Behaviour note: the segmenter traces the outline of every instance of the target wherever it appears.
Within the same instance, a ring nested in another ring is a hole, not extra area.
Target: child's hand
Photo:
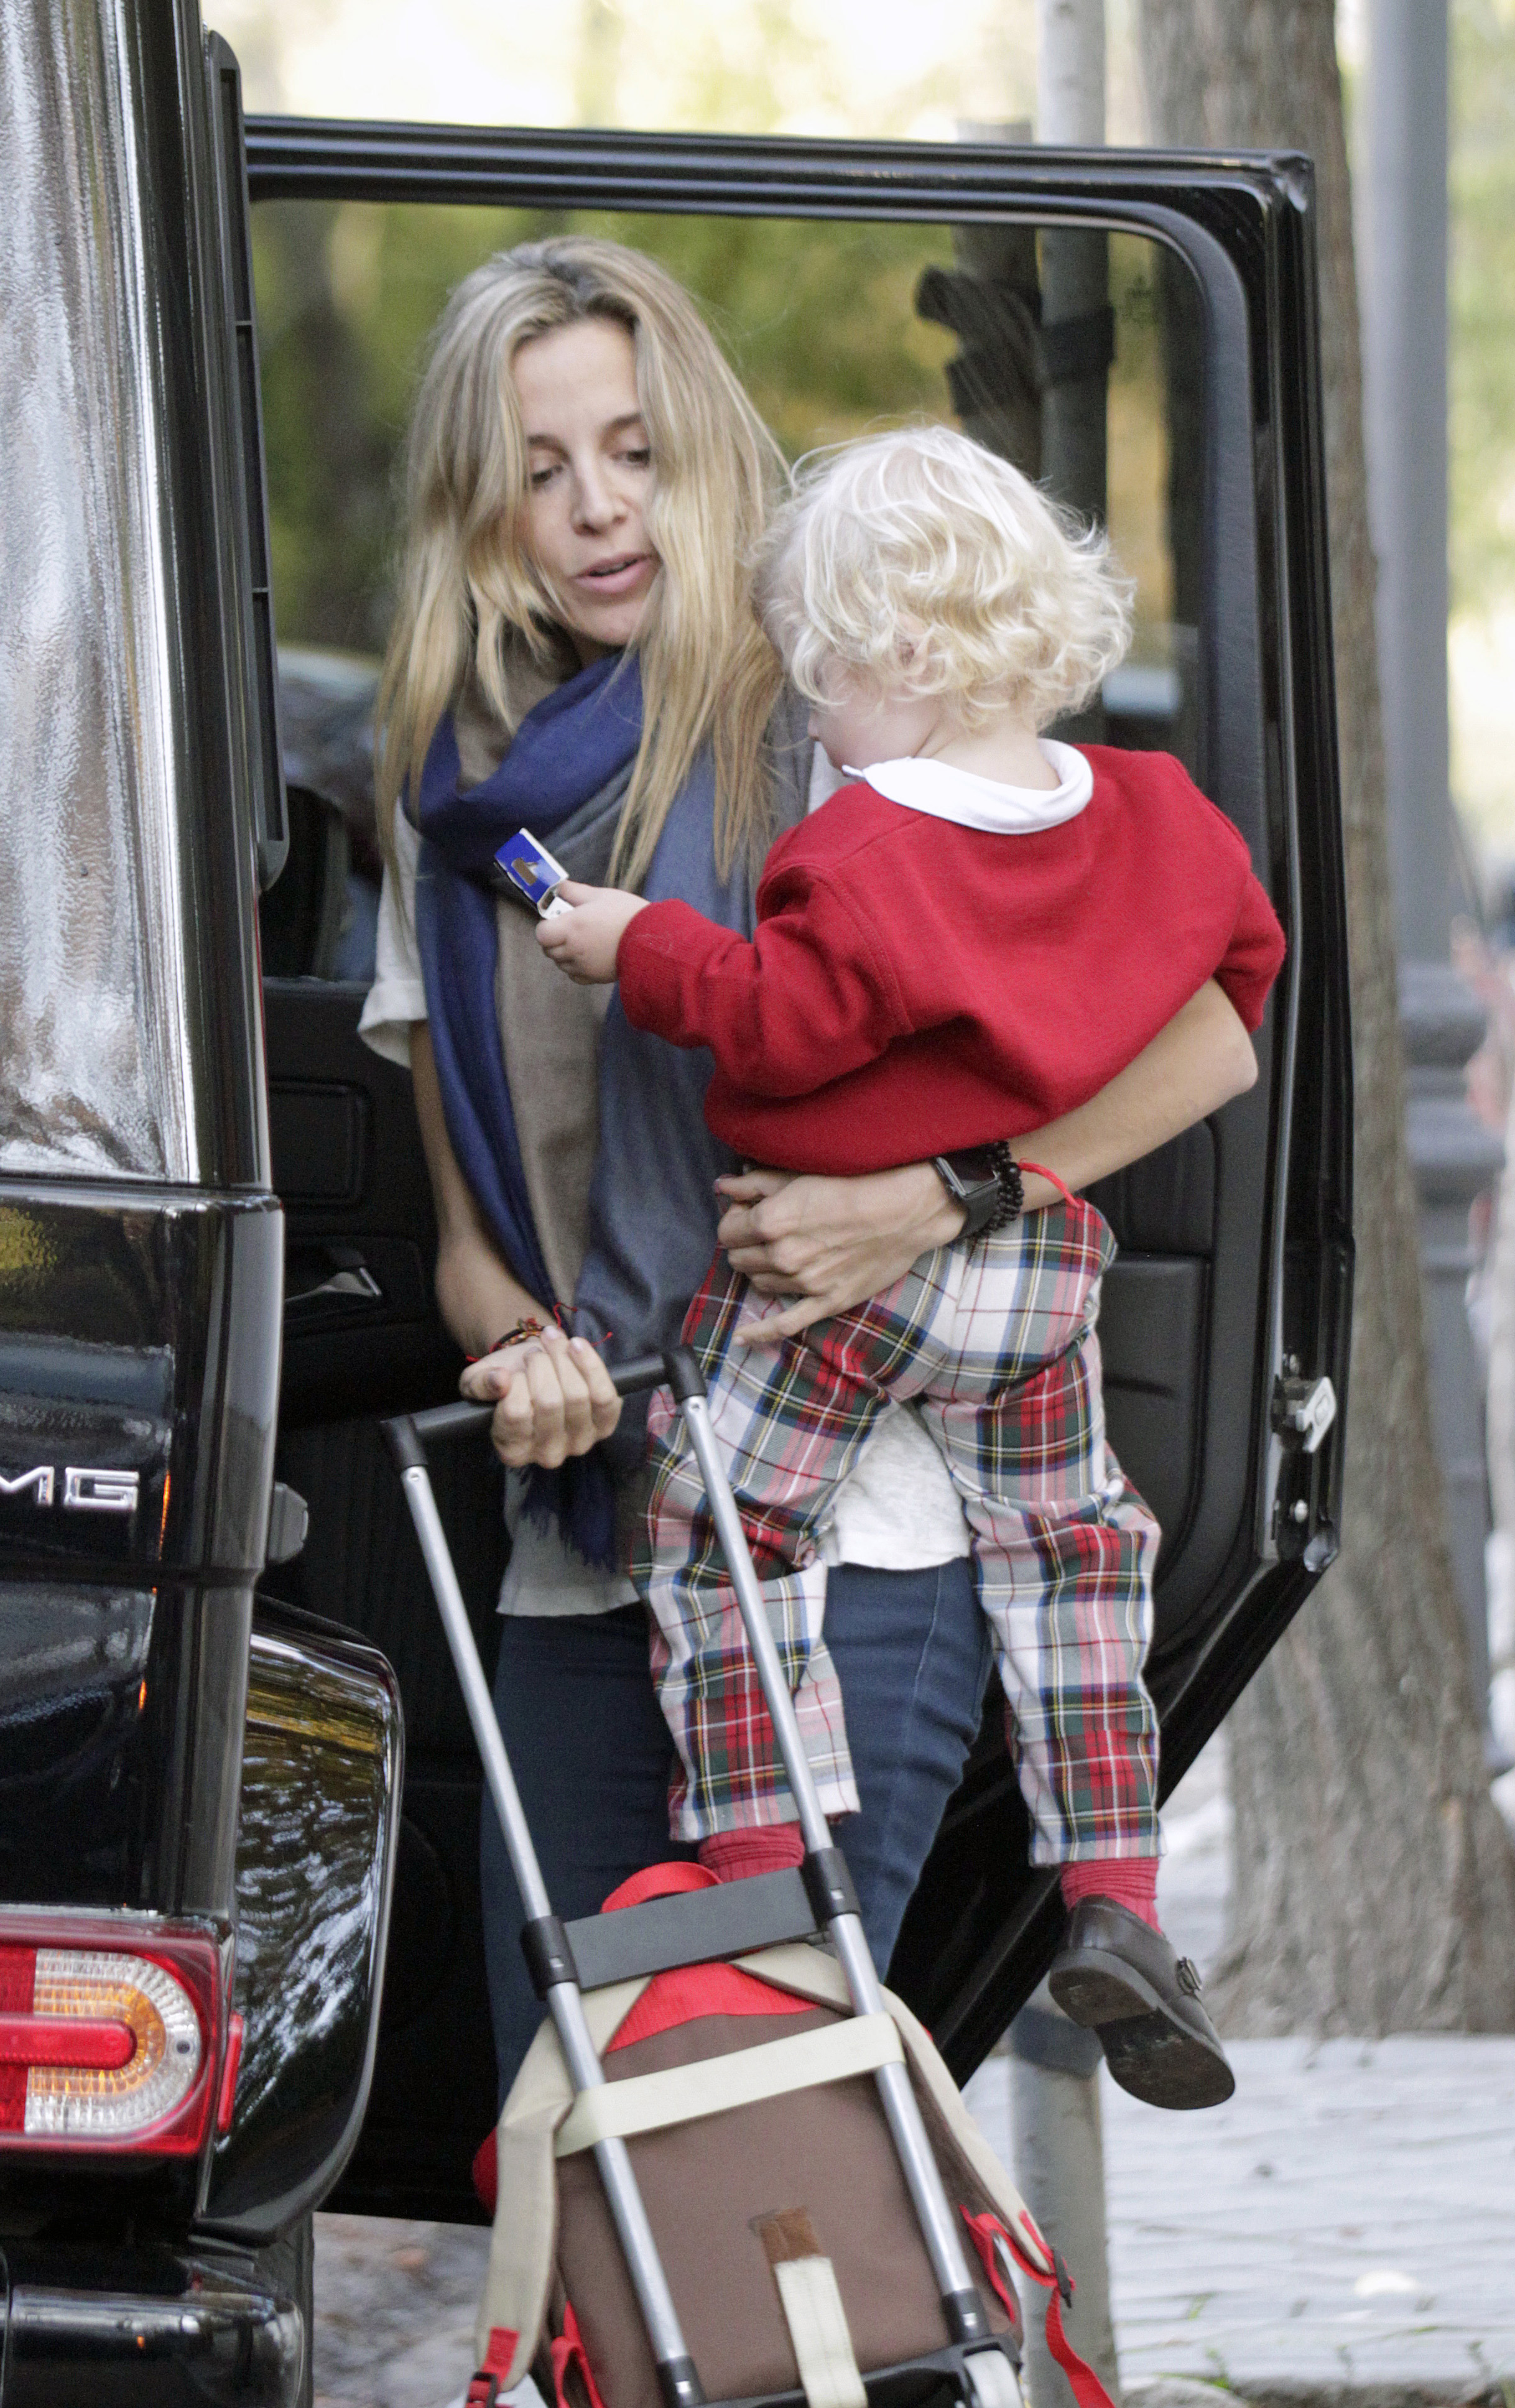
[[[539,923],[536,932],[538,943],[558,967],[579,983],[604,983],[615,981],[618,947],[626,925],[645,906],[644,898],[617,890],[595,887],[566,880],[557,890],[558,896],[572,907],[570,914],[549,917]]]

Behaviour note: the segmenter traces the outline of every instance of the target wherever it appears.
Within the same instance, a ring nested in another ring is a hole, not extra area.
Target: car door
[[[1112,1440],[1165,1525],[1151,1680],[1163,1721],[1163,1789],[1179,1778],[1335,1554],[1351,1260],[1346,953],[1323,518],[1310,167],[1307,162],[261,121],[246,131],[266,412],[295,431],[283,456],[307,458],[351,379],[384,395],[390,452],[347,486],[332,472],[332,523],[289,498],[290,605],[276,592],[308,841],[279,929],[265,920],[265,1009],[273,1168],[289,1235],[279,1466],[312,1509],[306,1549],[280,1579],[287,1598],[376,1642],[397,1670],[407,1728],[405,1815],[377,2072],[365,2126],[339,2201],[394,2213],[468,2214],[467,2159],[494,2111],[476,1874],[479,1784],[465,1720],[375,1417],[451,1394],[460,1365],[431,1301],[434,1222],[406,1071],[356,1037],[377,877],[362,749],[385,613],[380,572],[322,572],[341,538],[369,552],[420,337],[448,282],[489,250],[535,227],[589,224],[661,251],[706,300],[765,412],[793,452],[903,408],[957,412],[994,440],[984,362],[1018,293],[1043,381],[1058,376],[1056,329],[1036,330],[1036,241],[1051,227],[1109,236],[1117,357],[1110,392],[1110,517],[1125,525],[1161,641],[1105,690],[1102,732],[1176,751],[1244,835],[1289,936],[1289,957],[1257,1043],[1262,1075],[1251,1093],[1096,1192],[1122,1246],[1101,1316]],[[1025,1819],[993,1704],[901,1935],[892,1976],[965,2077],[1045,1970],[1061,1914],[1051,1878],[1027,1867]],[[477,1443],[438,1458],[441,1501],[487,1665],[504,1546],[498,1474]],[[350,466],[373,434],[366,420],[329,447]],[[1122,386],[1121,342],[1147,377],[1147,398]],[[281,506],[278,428],[270,452],[277,535]],[[302,335],[300,294],[325,295]]]

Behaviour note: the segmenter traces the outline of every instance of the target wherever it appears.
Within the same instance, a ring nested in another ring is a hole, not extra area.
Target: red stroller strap
[[[1039,2267],[1004,2225],[989,2213],[973,2217],[965,2206],[962,2212],[989,2281],[1018,2327],[1020,2312],[1000,2268],[998,2243],[1003,2243],[1019,2268],[1040,2287],[1050,2290],[1045,2327],[1049,2352],[1066,2375],[1079,2408],[1116,2408],[1103,2383],[1068,2340],[1063,2321],[1063,2305],[1070,2304],[1076,2286],[1065,2261],[1050,2247],[1026,2214],[1027,2229],[1048,2260],[1048,2268]]]
[[[595,2382],[572,2303],[566,2302],[565,2309],[563,2332],[550,2343],[550,2356],[558,2408],[575,2408],[565,2387],[565,2375],[570,2365],[577,2369],[585,2386],[591,2408],[605,2408]]]
[[[508,2328],[491,2328],[487,2352],[482,2364],[473,2377],[465,2396],[465,2408],[496,2408],[513,2358],[519,2335]]]

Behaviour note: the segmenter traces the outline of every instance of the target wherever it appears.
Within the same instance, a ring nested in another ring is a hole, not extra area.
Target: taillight
[[[191,2155],[200,2149],[217,2094],[225,1969],[222,1950],[203,1934],[117,1926],[114,1918],[28,1918],[24,1930],[7,1914],[0,1929],[0,2144]]]

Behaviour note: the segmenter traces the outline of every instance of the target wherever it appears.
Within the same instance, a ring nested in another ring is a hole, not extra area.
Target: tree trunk
[[[1348,173],[1332,0],[1138,0],[1151,137],[1165,146],[1303,149],[1316,160],[1327,478],[1351,944],[1356,1115],[1355,1219],[1358,1251],[1341,1557],[1231,1715],[1235,1845],[1232,1925],[1211,2000],[1234,2033],[1515,2028],[1515,1857],[1492,1802],[1471,1695],[1429,1413],[1412,1179],[1407,1154],[1374,616],[1374,570],[1367,528],[1359,337]]]

